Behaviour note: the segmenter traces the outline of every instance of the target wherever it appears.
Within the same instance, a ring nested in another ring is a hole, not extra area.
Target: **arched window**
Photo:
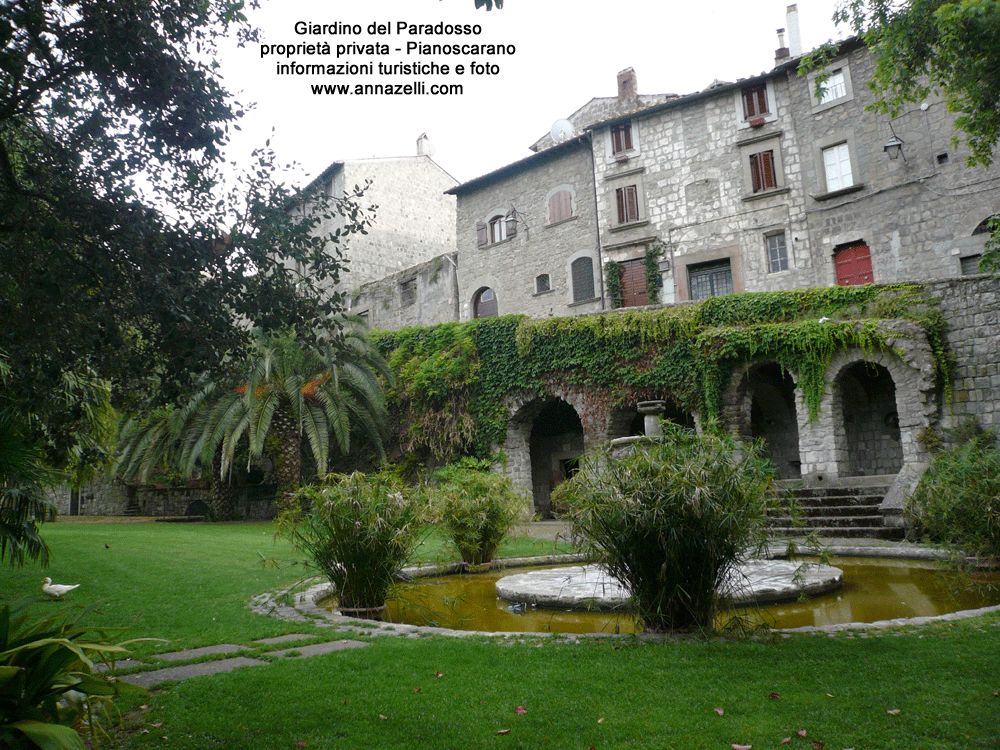
[[[507,222],[505,216],[499,215],[492,218],[488,225],[488,240],[491,245],[502,241],[507,238]]]
[[[478,318],[498,317],[498,304],[496,295],[493,289],[485,287],[479,290],[475,295],[473,301],[473,318]]]
[[[571,265],[571,278],[574,302],[587,300],[595,298],[595,290],[593,266],[593,262],[592,258],[586,256],[574,260]]]

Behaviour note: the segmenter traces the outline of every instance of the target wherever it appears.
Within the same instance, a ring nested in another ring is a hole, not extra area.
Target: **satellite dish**
[[[573,125],[569,120],[563,119],[558,119],[552,126],[550,133],[553,140],[557,143],[561,143],[572,137],[575,133],[575,129]]]

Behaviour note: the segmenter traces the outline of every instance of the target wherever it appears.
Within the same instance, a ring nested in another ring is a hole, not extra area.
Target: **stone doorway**
[[[775,465],[778,479],[801,478],[798,423],[795,401],[795,383],[789,373],[775,363],[769,362],[754,368],[749,376],[750,406],[750,430],[753,438],[762,440],[765,446],[765,456]]]
[[[892,375],[886,367],[870,362],[860,361],[843,370],[835,381],[835,395],[839,397],[844,442],[838,468],[839,476],[864,476],[896,473],[902,468],[904,459],[902,446],[895,386]]]
[[[544,517],[550,517],[552,513],[550,498],[552,490],[576,471],[578,459],[584,454],[584,434],[581,419],[572,405],[560,399],[551,399],[543,403],[532,423],[529,440],[533,500],[535,511]]]

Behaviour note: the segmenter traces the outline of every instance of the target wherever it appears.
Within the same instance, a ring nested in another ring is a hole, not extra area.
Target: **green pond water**
[[[963,587],[955,574],[941,570],[940,566],[931,562],[846,558],[832,558],[829,564],[844,570],[844,588],[804,601],[763,607],[754,615],[773,628],[788,628],[935,615],[1000,604],[1000,576],[994,575],[984,581],[993,583],[990,589]],[[524,613],[511,612],[509,603],[497,599],[494,586],[497,578],[524,570],[509,569],[501,572],[420,579],[402,588],[386,609],[385,620],[412,624],[491,632],[626,633],[635,631],[634,620],[627,615],[547,609],[528,607]]]

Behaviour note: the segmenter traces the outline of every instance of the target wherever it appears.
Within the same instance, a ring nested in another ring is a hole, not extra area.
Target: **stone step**
[[[880,505],[885,496],[878,495],[865,495],[861,496],[839,497],[815,497],[796,500],[797,505],[802,508],[845,507],[853,507],[876,506]]]
[[[797,497],[801,502],[811,498],[820,498],[831,497],[846,498],[860,496],[874,496],[883,497],[888,493],[889,485],[870,485],[872,486],[844,487],[791,488],[779,489],[779,495]]]
[[[802,515],[807,518],[819,516],[881,516],[880,504],[876,503],[872,504],[815,506],[804,506],[799,509]]]
[[[866,526],[881,526],[882,522],[881,517],[865,516],[818,516],[804,519],[803,527],[807,528],[828,527],[841,527],[839,528]],[[771,525],[790,525],[790,519],[786,518],[774,518]]]
[[[828,526],[802,527],[780,527],[776,526],[769,529],[769,534],[773,537],[801,537],[814,532],[819,537],[870,538],[888,540],[902,540],[905,535],[904,529],[879,526],[832,527]]]

